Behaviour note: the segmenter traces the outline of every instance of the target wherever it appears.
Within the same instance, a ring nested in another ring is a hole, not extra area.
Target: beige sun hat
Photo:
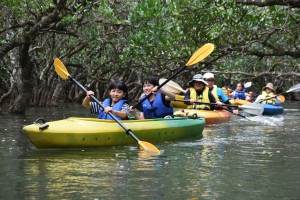
[[[271,89],[274,93],[275,92],[274,85],[272,83],[268,83],[264,88],[263,86],[263,90],[265,90],[267,88]]]
[[[195,81],[199,81],[205,83],[203,84],[207,85],[207,82],[206,82],[201,74],[197,74],[193,76],[193,78],[189,83],[190,86],[193,86],[193,82]]]

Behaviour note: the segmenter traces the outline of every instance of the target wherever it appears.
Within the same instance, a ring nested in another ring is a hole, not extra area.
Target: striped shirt
[[[91,107],[90,110],[92,114],[98,114],[103,110],[101,106],[98,103],[94,102],[90,102]],[[129,104],[125,103],[122,106],[121,112],[126,112],[127,116],[129,116],[130,108]]]

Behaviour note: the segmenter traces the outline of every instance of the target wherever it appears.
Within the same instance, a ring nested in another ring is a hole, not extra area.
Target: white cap
[[[206,73],[203,75],[204,79],[214,78],[214,75],[212,73],[208,72],[209,73]]]

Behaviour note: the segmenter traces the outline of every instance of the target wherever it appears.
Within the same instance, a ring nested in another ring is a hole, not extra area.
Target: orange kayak
[[[193,117],[198,118],[196,117],[201,117],[205,118],[206,124],[216,124],[229,122],[231,114],[232,113],[226,112],[228,111],[218,110],[210,111],[206,110],[188,109],[181,109],[179,110],[174,112],[174,116],[179,116],[184,117],[188,116],[189,117]]]

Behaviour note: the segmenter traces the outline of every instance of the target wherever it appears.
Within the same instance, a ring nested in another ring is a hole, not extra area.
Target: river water
[[[73,116],[91,117],[88,110],[86,110],[79,105],[70,104],[57,108],[29,108],[27,114],[17,116],[6,113],[5,107],[0,115],[0,160],[0,199],[89,199],[93,200],[104,199],[228,199],[300,199],[300,102],[288,102],[283,105],[287,109],[283,115],[272,117],[263,117],[255,118],[257,122],[252,122],[233,115],[229,123],[205,127],[202,137],[180,141],[173,141],[154,145],[163,152],[161,156],[146,159],[140,156],[138,145],[104,148],[80,149],[68,149],[42,150],[35,148],[21,131],[23,125],[31,124],[36,118],[43,117],[47,122]]]

